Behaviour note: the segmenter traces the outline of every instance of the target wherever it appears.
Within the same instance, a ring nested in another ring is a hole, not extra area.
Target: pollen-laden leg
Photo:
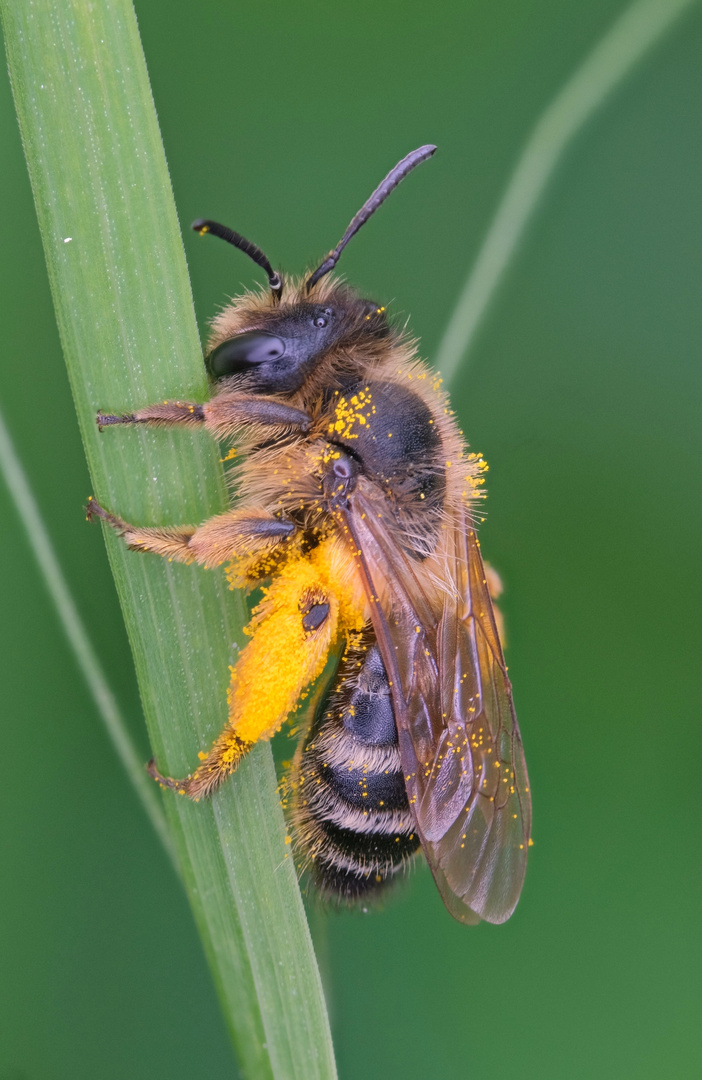
[[[142,424],[163,427],[204,425],[217,439],[229,438],[238,434],[242,427],[264,428],[269,435],[272,431],[289,429],[307,433],[312,422],[308,414],[289,405],[266,398],[242,393],[222,391],[205,404],[177,401],[167,401],[148,406],[133,413],[118,414],[98,413],[95,419],[101,431],[105,426]]]
[[[129,524],[119,517],[107,511],[91,498],[87,507],[87,519],[99,518],[118,532],[131,550],[154,553],[171,560],[189,564],[196,562],[208,567],[218,566],[227,561],[238,563],[245,570],[248,563],[265,561],[267,556],[273,556],[276,549],[290,541],[295,532],[295,525],[291,522],[271,515],[261,508],[239,508],[211,518],[198,527],[190,526],[168,527],[140,527]]]
[[[369,616],[352,560],[337,538],[329,538],[307,555],[296,558],[282,568],[264,595],[246,632],[252,637],[232,671],[228,695],[229,721],[209,753],[201,755],[202,762],[191,775],[181,780],[162,777],[152,764],[151,773],[161,783],[196,800],[210,795],[236,768],[242,758],[254,744],[275,734],[323,669],[330,651],[343,635],[360,629]]]

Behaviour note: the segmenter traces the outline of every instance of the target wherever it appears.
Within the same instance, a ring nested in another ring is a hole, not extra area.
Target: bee
[[[214,220],[197,220],[192,228],[221,238],[248,255],[267,274],[267,288],[245,293],[215,316],[205,357],[213,392],[208,402],[167,401],[127,414],[97,414],[99,428],[120,425],[204,427],[215,439],[237,443],[230,453],[237,496],[230,509],[196,526],[145,527],[129,524],[91,499],[88,513],[119,532],[130,549],[213,568],[226,564],[231,586],[262,591],[246,631],[250,638],[231,671],[227,725],[191,773],[181,780],[163,776],[152,761],[149,772],[164,786],[195,800],[211,795],[259,740],[271,738],[318,682],[331,656],[337,658],[336,672],[299,743],[288,782],[296,847],[322,894],[354,902],[380,893],[421,847],[449,913],[463,923],[504,922],[515,908],[524,878],[531,826],[529,783],[503,652],[474,521],[487,467],[480,455],[469,453],[439,378],[418,358],[416,344],[389,319],[386,308],[330,276],[347,244],[398,184],[437,149],[429,144],[411,152],[393,168],[352,220],[340,242],[314,271],[298,279],[283,277],[256,245]]]

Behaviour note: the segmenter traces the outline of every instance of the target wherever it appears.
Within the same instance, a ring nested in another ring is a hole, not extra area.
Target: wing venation
[[[461,922],[504,922],[514,909],[522,887],[530,842],[531,812],[528,777],[507,674],[477,537],[463,507],[448,512],[436,552],[424,566],[413,561],[395,540],[383,494],[362,477],[342,517],[361,560],[376,636],[392,687],[400,751],[408,797],[428,861],[447,908]]]

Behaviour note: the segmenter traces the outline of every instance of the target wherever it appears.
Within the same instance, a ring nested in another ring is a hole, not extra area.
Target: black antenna
[[[401,160],[389,173],[354,217],[338,245],[330,252],[328,256],[307,280],[306,289],[308,293],[319,279],[333,269],[346,245],[385,200],[395,187],[418,165],[431,157],[436,150],[436,146],[428,144],[413,151]]]
[[[206,219],[198,219],[192,223],[192,229],[202,235],[209,233],[222,239],[231,244],[246,254],[266,272],[269,282],[269,286],[275,299],[279,301],[283,286],[283,281],[281,275],[273,270],[269,260],[260,248],[237,233],[225,226],[214,221]]]

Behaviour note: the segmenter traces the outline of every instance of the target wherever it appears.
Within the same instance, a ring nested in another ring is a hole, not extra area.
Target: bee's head
[[[409,154],[390,172],[355,216],[338,245],[302,283],[285,283],[281,274],[275,271],[261,249],[230,229],[210,220],[197,220],[192,227],[202,234],[209,232],[224,239],[249,255],[268,275],[269,294],[264,297],[249,294],[224,311],[214,322],[212,339],[206,361],[209,373],[215,379],[234,377],[249,391],[263,393],[292,393],[298,390],[324,357],[333,349],[341,355],[345,346],[369,343],[387,335],[389,331],[384,309],[373,302],[359,298],[349,290],[325,277],[335,266],[345,246],[390,193],[415,166],[432,156],[436,148],[428,144]]]
[[[329,287],[315,289],[308,297],[304,286],[286,285],[284,295],[293,292],[290,302],[270,303],[268,299],[247,296],[227,309],[215,320],[212,346],[206,358],[208,373],[215,380],[234,376],[251,393],[292,393],[298,390],[331,349],[343,353],[346,348],[372,343],[388,335],[389,329],[385,309],[372,301],[361,299],[345,288],[328,282]]]

